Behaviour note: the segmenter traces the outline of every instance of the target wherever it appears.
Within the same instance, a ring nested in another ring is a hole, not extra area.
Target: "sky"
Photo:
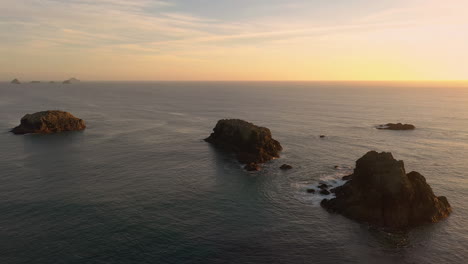
[[[72,77],[88,80],[291,80],[468,80],[468,0],[209,0],[0,0],[0,80],[62,80]]]

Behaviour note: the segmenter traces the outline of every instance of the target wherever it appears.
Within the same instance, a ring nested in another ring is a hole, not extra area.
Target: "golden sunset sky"
[[[62,80],[73,76],[85,80],[468,80],[468,0],[462,0],[287,0],[50,0],[1,0],[0,5],[0,79],[9,80],[16,78],[27,80]]]

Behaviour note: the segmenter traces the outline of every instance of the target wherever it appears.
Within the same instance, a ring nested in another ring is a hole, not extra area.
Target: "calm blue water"
[[[186,83],[83,83],[74,85],[44,84],[0,85],[0,263],[465,263],[468,256],[468,89],[443,87],[381,83]],[[355,161],[369,150],[391,151],[397,159],[404,159],[407,171],[416,170],[425,176],[437,195],[446,195],[455,212],[446,221],[416,229],[406,234],[387,234],[325,211],[318,204],[322,197],[305,193],[306,189],[321,181],[333,182],[351,171]],[[282,158],[268,163],[263,171],[254,174],[244,171],[234,159],[202,141],[220,118],[241,118],[269,128],[284,147]],[[86,131],[50,135],[15,136],[6,131],[18,124],[23,114],[52,109],[68,111],[88,122]],[[412,123],[419,128],[414,131],[379,131],[372,127],[378,124],[398,121]],[[295,166],[292,171],[282,172],[278,168],[283,162]],[[327,139],[318,139],[319,134],[327,134]]]

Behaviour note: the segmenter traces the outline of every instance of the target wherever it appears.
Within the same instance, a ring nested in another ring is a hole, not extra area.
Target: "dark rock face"
[[[450,205],[445,197],[435,195],[423,176],[415,171],[406,174],[403,161],[396,161],[390,153],[370,151],[356,162],[356,167],[348,182],[343,185],[332,190],[336,194],[336,198],[330,200],[324,199],[320,204],[330,212],[336,212],[355,220],[368,223],[372,225],[394,229],[403,229],[427,223],[437,222],[449,216],[452,210]]]
[[[405,124],[399,123],[395,124],[393,123],[389,123],[385,125],[380,125],[375,128],[379,129],[394,130],[414,130],[415,128],[415,126],[411,124]]]
[[[254,163],[255,164],[264,163],[275,158],[279,158],[279,154],[282,149],[282,147],[279,142],[273,139],[270,130],[264,127],[260,127],[245,121],[237,119],[225,119],[219,121],[213,130],[213,132],[205,141],[235,153],[239,162],[246,164]]]
[[[21,84],[21,82],[17,79],[15,79],[10,82],[13,84]]]
[[[18,134],[39,133],[44,134],[55,133],[65,131],[69,131],[82,130],[86,128],[85,122],[81,119],[75,117],[71,114],[67,112],[59,111],[45,111],[32,114],[26,114],[21,120],[21,124],[11,130],[14,134]]]
[[[280,168],[282,170],[289,170],[293,168],[291,165],[287,164],[283,164]]]

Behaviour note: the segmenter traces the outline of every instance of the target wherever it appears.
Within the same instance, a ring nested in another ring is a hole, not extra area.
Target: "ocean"
[[[0,263],[321,263],[464,263],[468,257],[468,147],[468,86],[444,83],[342,82],[84,82],[70,85],[44,83],[15,85],[0,82]],[[404,160],[407,172],[415,170],[424,175],[436,194],[446,196],[453,208],[453,214],[443,222],[422,226],[403,233],[388,233],[325,211],[319,204],[324,195],[306,193],[307,189],[323,181],[337,185],[341,177],[352,172],[355,161],[370,150],[393,152],[395,159]],[[280,158],[267,163],[261,172],[246,172],[234,158],[203,141],[211,132],[217,121],[226,118],[240,118],[268,128],[284,148]],[[54,109],[67,111],[87,121],[86,131],[44,135],[17,136],[9,132],[25,114]],[[413,123],[417,128],[413,131],[396,131],[376,130],[374,126],[391,122]],[[295,167],[289,171],[278,170],[284,162]]]

